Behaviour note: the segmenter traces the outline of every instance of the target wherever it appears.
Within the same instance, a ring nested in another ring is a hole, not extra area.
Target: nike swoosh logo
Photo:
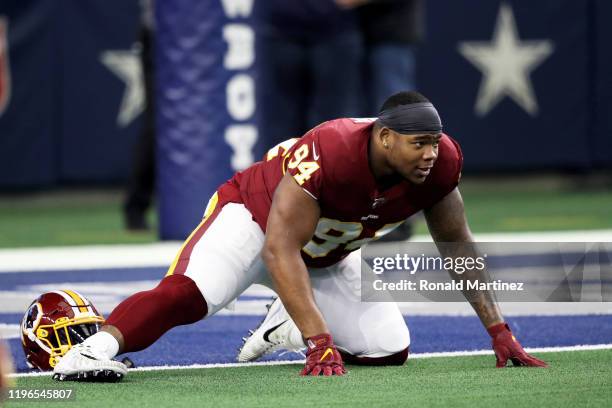
[[[271,342],[269,339],[269,335],[274,331],[280,327],[282,325],[288,321],[289,320],[286,320],[269,329],[264,333],[263,338],[266,342]]]
[[[316,162],[318,160],[320,156],[316,153],[316,150],[314,142],[312,143],[313,153],[313,157]]]
[[[320,359],[319,361],[323,361],[327,356],[333,353],[332,349],[331,348],[327,348],[323,355]]]

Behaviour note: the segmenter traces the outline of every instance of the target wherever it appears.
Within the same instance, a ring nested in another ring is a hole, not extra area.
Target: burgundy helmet
[[[104,318],[87,298],[72,290],[59,290],[45,293],[32,302],[23,318],[21,326],[21,340],[28,366],[43,371],[52,370],[62,356],[74,345],[82,342],[88,337],[97,332],[104,322]]]

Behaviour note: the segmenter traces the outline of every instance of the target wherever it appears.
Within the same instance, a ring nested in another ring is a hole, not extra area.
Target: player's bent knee
[[[398,313],[396,318],[386,320],[383,324],[379,325],[376,330],[370,334],[368,343],[370,346],[366,354],[372,357],[380,357],[394,355],[400,353],[400,354],[410,346],[410,335],[409,330],[402,316]]]
[[[206,301],[193,280],[183,275],[171,275],[163,279],[155,288],[132,295],[115,308],[106,321],[106,325],[113,326],[120,332],[124,341],[124,352],[141,350],[149,346],[170,329],[177,326],[193,323],[205,317],[207,312]]]
[[[153,289],[137,293],[129,297],[116,307],[106,321],[107,325],[116,326],[122,333],[128,327],[147,322],[161,320],[169,323],[173,326],[192,323],[202,319],[207,314],[207,304],[194,281],[183,275],[172,275],[165,278]]]
[[[164,278],[153,291],[158,293],[164,297],[169,309],[176,310],[181,316],[181,324],[187,324],[197,322],[205,317],[208,309],[206,301],[194,281],[190,278],[184,275],[171,275]]]

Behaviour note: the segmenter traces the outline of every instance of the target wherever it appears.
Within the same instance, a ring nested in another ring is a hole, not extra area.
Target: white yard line
[[[573,316],[596,315],[612,315],[612,303],[575,302],[571,303],[535,303],[531,302],[525,303],[506,303],[499,304],[505,317],[540,316]],[[403,315],[408,317],[423,316],[432,316],[437,317],[446,316],[450,317],[463,316],[476,316],[470,305],[465,302],[461,303],[449,302],[437,303],[431,302],[429,303],[402,303],[398,305]],[[237,301],[232,310],[224,309],[218,312],[215,316],[265,316],[267,310],[266,305],[270,301],[247,300]],[[15,339],[20,337],[20,324],[12,323],[0,323],[0,339]],[[113,310],[116,305],[117,301],[109,302],[96,302],[97,309],[106,316]],[[24,307],[7,310],[14,313],[23,313]],[[7,312],[2,309],[3,305],[0,300],[0,311]],[[26,304],[31,297],[25,302],[21,301],[20,304]]]
[[[107,245],[85,246],[4,249],[0,249],[0,272],[23,272],[94,269],[105,268],[154,267],[166,267],[171,264],[182,243],[173,241],[160,243],[129,245]]]
[[[182,243],[177,241],[145,244],[56,247],[5,249],[0,249],[0,273],[5,272],[74,270],[108,268],[137,267],[165,267],[171,264]],[[516,233],[475,234],[476,241],[483,242],[612,242],[612,230],[586,230],[584,231],[522,232]],[[413,236],[412,242],[430,242],[432,238],[428,235]],[[390,243],[383,246],[392,248],[399,243]]]
[[[508,317],[525,316],[570,316],[593,315],[612,315],[612,303],[604,302],[501,302],[500,306],[504,315]],[[468,302],[406,302],[397,304],[402,314],[406,316],[476,316]],[[24,313],[28,306],[45,289],[37,292],[7,292],[0,291],[0,313],[9,313],[20,314]],[[244,316],[264,316],[267,312],[266,305],[271,302],[267,300],[239,300],[229,309],[222,309],[215,316],[235,315]],[[112,297],[86,291],[79,291],[93,301],[99,312],[107,317],[124,297]],[[0,337],[9,338],[18,337],[18,325],[6,325],[4,333],[0,322]],[[57,286],[48,290],[57,290]],[[248,294],[249,288],[244,294]],[[135,289],[133,293],[139,291]]]
[[[250,363],[230,363],[198,364],[183,366],[177,365],[142,367],[130,369],[131,372],[166,370],[191,369],[218,368],[248,367],[259,366],[291,365],[292,364],[303,364],[305,360],[284,360],[282,361],[256,362]],[[527,348],[525,350],[530,353],[564,352],[575,351],[583,351],[612,349],[612,344],[600,344],[598,345],[581,345],[561,347]],[[420,358],[457,357],[481,355],[493,355],[493,350],[476,350],[472,351],[468,351],[446,352],[410,354],[409,359]],[[21,373],[9,375],[11,377],[27,377],[50,376],[50,372],[35,372],[33,373]]]
[[[608,242],[612,241],[612,230],[575,230],[573,231],[520,232],[504,233],[487,233],[473,234],[477,242],[567,242]],[[411,238],[411,241],[418,242],[431,242],[432,238],[428,235],[418,235]]]
[[[580,345],[570,346],[550,347],[528,348],[524,349],[529,353],[540,353],[557,352],[582,351],[612,349],[612,344],[599,344],[595,345]],[[410,354],[409,358],[425,358],[448,357],[474,356],[477,355],[492,355],[494,354],[492,350],[475,350],[473,351],[460,351],[446,352],[426,353]]]

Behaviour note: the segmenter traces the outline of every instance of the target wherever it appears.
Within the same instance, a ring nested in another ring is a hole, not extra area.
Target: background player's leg
[[[310,80],[307,70],[305,44],[298,39],[278,33],[277,30],[261,27],[257,32],[256,48],[257,86],[256,98],[257,102],[259,134],[266,138],[266,142],[269,146],[273,146],[292,137],[299,137],[309,129],[306,118],[310,89]]]
[[[347,363],[374,365],[394,365],[403,364],[406,360],[410,343],[409,331],[397,305],[393,302],[367,303],[360,301],[360,251],[355,251],[337,265],[322,269],[311,269],[310,273],[315,299],[327,323],[335,342]]]
[[[362,68],[364,55],[364,47],[362,35],[358,30],[349,30],[329,37],[322,41],[315,41],[309,50],[308,57],[309,71],[312,77],[312,82],[309,106],[307,108],[307,119],[308,129],[328,120],[343,117],[350,117],[363,116],[365,110]]]

